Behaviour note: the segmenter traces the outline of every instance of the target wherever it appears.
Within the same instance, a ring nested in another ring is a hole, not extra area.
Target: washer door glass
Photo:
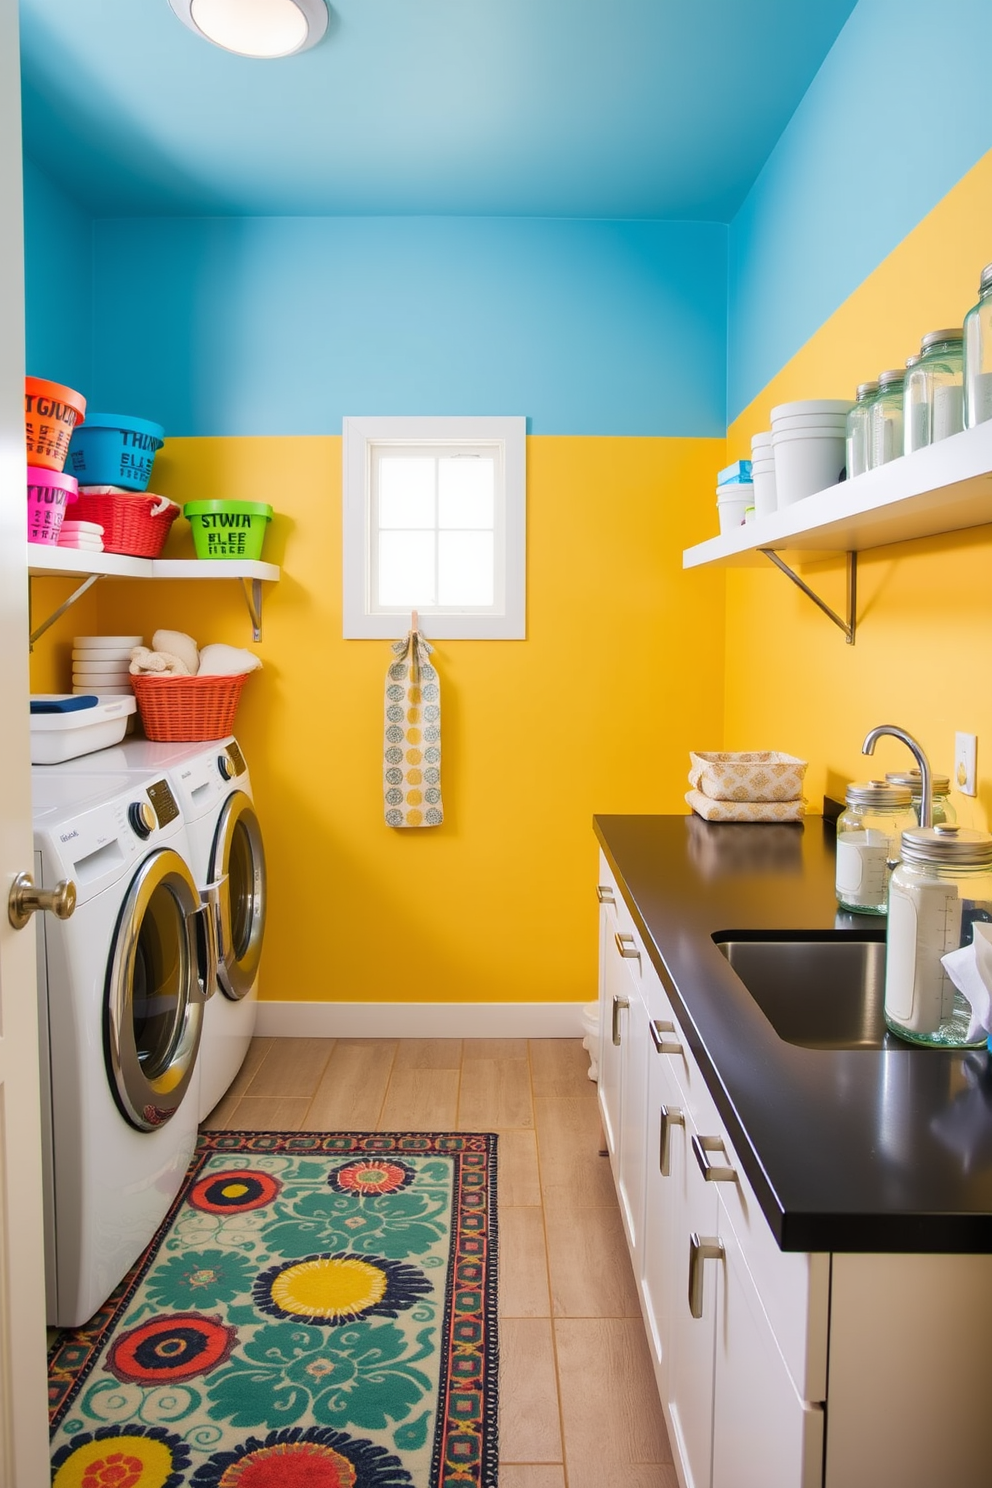
[[[256,980],[262,951],[266,913],[266,879],[264,849],[259,822],[250,800],[244,792],[236,791],[224,803],[216,829],[211,860],[211,879],[221,883],[218,918],[218,979],[224,993],[234,1001],[250,993]]]
[[[198,891],[186,863],[173,850],[162,850],[145,859],[131,885],[119,917],[108,970],[106,1028],[108,1063],[115,1097],[124,1117],[134,1126],[147,1131],[167,1122],[182,1101],[193,1074],[202,1025],[203,995],[197,973],[196,917],[201,907]]]

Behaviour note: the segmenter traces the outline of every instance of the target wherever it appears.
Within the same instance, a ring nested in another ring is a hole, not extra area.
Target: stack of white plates
[[[73,641],[73,693],[106,695],[132,692],[129,669],[131,649],[143,644],[143,636],[76,636]]]
[[[69,547],[80,550],[102,552],[104,547],[103,540],[104,529],[100,524],[78,520],[64,520],[58,536],[58,546]]]

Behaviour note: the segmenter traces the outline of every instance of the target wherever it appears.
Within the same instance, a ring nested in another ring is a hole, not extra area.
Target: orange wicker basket
[[[178,505],[160,496],[133,494],[112,494],[90,495],[80,493],[72,512],[72,519],[98,523],[104,528],[103,541],[105,551],[139,557],[155,558],[160,554],[179,509]]]
[[[131,680],[145,734],[149,740],[167,742],[188,742],[218,739],[232,732],[241,692],[248,677],[248,673],[228,676],[184,677],[165,677],[150,675],[132,675]]]

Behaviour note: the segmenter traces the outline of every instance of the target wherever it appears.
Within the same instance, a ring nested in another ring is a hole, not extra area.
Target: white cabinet
[[[640,942],[617,905],[613,890],[601,879],[601,970],[600,1025],[601,1033],[599,1095],[601,1116],[629,1248],[636,1259],[640,1258],[644,1205],[648,1057],[647,1016],[641,990],[641,971],[644,959]]]
[[[712,1482],[715,1488],[811,1488],[823,1482],[824,1405],[802,1401],[796,1392],[745,1259],[744,1252],[721,1201],[716,1226],[723,1250],[721,1263],[713,1268],[716,1320],[713,1414]]]
[[[700,1071],[688,1049],[675,1014],[604,860],[600,861],[601,930],[601,1021],[600,1106],[658,1385],[683,1488],[820,1488],[823,1480],[823,1397],[825,1393],[828,1259],[780,1253],[737,1161]]]
[[[600,1006],[602,1035],[600,1105],[649,1343],[681,1488],[935,1488],[987,1488],[992,1481],[987,1436],[987,1385],[992,1363],[992,1254],[804,1254],[779,1250],[666,992],[607,864],[601,859],[601,957]]]

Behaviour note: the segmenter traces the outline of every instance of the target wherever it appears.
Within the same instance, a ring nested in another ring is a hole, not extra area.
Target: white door
[[[0,738],[0,987],[0,1484],[7,1488],[41,1488],[50,1481],[47,1447],[44,1274],[35,953],[34,930],[13,931],[4,908],[13,876],[33,867],[29,774],[25,458],[23,420],[24,362],[22,186],[17,0],[0,0],[0,289],[0,688],[4,717]]]

